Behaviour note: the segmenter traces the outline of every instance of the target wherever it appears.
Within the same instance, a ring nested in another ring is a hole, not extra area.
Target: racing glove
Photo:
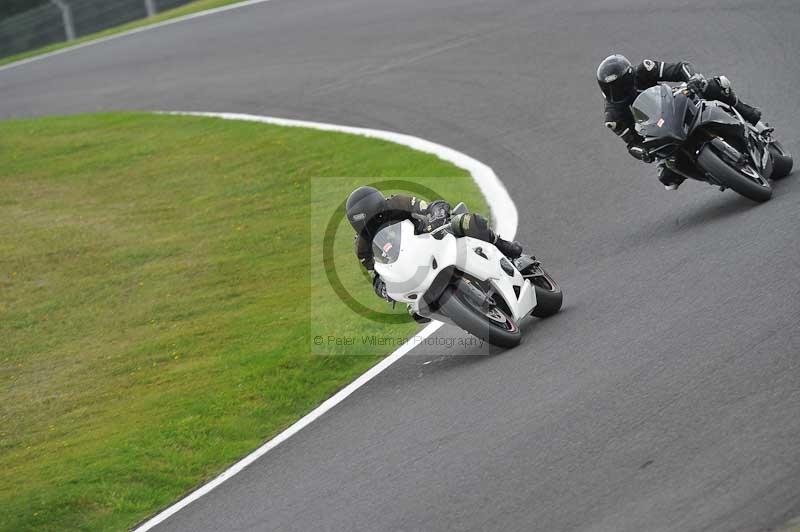
[[[420,324],[425,324],[433,321],[429,318],[416,313],[411,305],[407,305],[407,311],[414,321]]]
[[[380,276],[376,274],[373,280],[373,288],[376,294],[379,297],[389,302],[393,301],[388,295],[385,283],[380,277]]]
[[[436,200],[429,205],[425,229],[426,232],[430,232],[444,225],[449,221],[451,208],[450,204],[443,200]]]
[[[652,163],[656,159],[651,155],[647,149],[642,146],[632,145],[628,145],[628,151],[630,155],[637,159],[647,163]]]
[[[696,94],[702,96],[705,92],[708,87],[709,83],[703,75],[698,73],[693,74],[687,82],[687,88]]]

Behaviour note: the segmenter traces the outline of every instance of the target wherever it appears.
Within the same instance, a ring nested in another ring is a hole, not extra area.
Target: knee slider
[[[711,79],[710,85],[712,98],[722,101],[731,105],[735,105],[738,100],[733,90],[730,80],[725,76],[718,76]]]

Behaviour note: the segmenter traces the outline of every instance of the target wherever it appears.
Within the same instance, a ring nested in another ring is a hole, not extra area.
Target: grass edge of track
[[[371,178],[406,176],[441,191],[450,201],[465,200],[479,211],[486,205],[467,173],[439,159],[392,143],[359,136],[205,118],[126,113],[4,121],[3,186],[9,192],[0,203],[5,231],[0,232],[0,311],[4,342],[0,373],[10,385],[1,389],[5,430],[0,435],[6,486],[0,486],[6,520],[0,528],[129,527],[192,489],[285,428],[394,349],[360,345],[360,356],[344,356],[353,346],[326,346],[326,356],[307,352],[312,327],[325,328],[317,318],[310,324],[305,305],[285,309],[266,295],[272,289],[281,297],[316,294],[325,299],[328,290],[312,239],[310,212],[300,212],[289,222],[280,215],[314,201],[316,213],[332,208],[347,195],[342,183],[359,184],[364,178],[325,178],[311,191],[314,176],[367,175]],[[367,303],[375,302],[352,257],[352,239],[337,237],[336,258],[344,284]],[[335,332],[345,337],[364,330],[365,320],[345,316],[341,303],[333,309]],[[369,322],[369,331],[394,336],[413,333],[413,325],[385,327]],[[278,176],[273,168],[279,154],[288,161],[290,169]],[[291,261],[271,260],[279,249],[296,253]],[[290,272],[305,271],[305,284],[292,284]]]

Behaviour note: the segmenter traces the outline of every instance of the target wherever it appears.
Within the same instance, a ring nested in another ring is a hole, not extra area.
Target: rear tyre
[[[563,294],[559,285],[544,269],[540,269],[542,275],[536,275],[529,278],[535,289],[537,303],[531,315],[539,318],[543,318],[551,316],[557,313],[561,308],[563,301]]]
[[[773,141],[768,148],[772,155],[773,163],[772,179],[780,179],[790,174],[793,166],[793,160],[792,155],[785,151],[782,145],[778,141]]]
[[[469,333],[493,345],[506,348],[516,347],[521,341],[521,333],[517,324],[508,314],[497,306],[493,306],[487,309],[480,309],[465,295],[459,292],[454,286],[446,288],[439,300],[441,310],[457,325]]]
[[[769,181],[761,176],[753,166],[748,164],[735,168],[722,159],[714,150],[713,144],[709,143],[702,150],[697,159],[698,166],[713,177],[719,184],[736,192],[756,202],[766,202],[772,197],[772,189]]]

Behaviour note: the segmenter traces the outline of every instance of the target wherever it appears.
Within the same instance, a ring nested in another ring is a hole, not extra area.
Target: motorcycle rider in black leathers
[[[437,200],[430,203],[411,195],[397,194],[387,197],[375,188],[363,186],[354,190],[349,196],[346,203],[346,213],[348,220],[356,232],[355,251],[360,262],[373,277],[373,289],[378,296],[388,301],[393,301],[387,294],[385,283],[375,271],[372,247],[372,240],[382,227],[405,220],[411,220],[415,225],[415,232],[419,234],[432,231],[447,224],[456,237],[468,236],[492,243],[505,255],[512,260],[522,254],[521,244],[502,239],[490,228],[487,220],[479,214],[467,213],[451,216],[449,204],[443,200]],[[422,324],[431,320],[412,313],[413,318]]]
[[[631,106],[640,92],[663,81],[674,82],[686,82],[689,88],[705,99],[710,100],[717,100],[732,106],[751,124],[756,125],[762,116],[760,110],[745,103],[736,96],[729,80],[724,76],[718,76],[708,79],[695,71],[691,64],[685,61],[673,63],[646,59],[634,67],[626,57],[616,53],[601,61],[597,71],[597,79],[605,99],[605,125],[621,138],[627,145],[629,153],[637,159],[650,163],[654,161],[643,145],[643,138],[636,132]],[[661,163],[658,169],[659,180],[667,189],[674,190],[686,179]]]

